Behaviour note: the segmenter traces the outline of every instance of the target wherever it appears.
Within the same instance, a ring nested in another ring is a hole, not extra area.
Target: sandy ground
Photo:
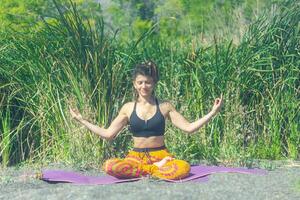
[[[37,171],[32,168],[24,167],[18,168],[12,167],[4,169],[0,169],[0,199],[8,200],[13,199],[43,200],[70,199],[120,199],[124,200],[131,199],[135,200],[144,199],[162,200],[167,199],[177,200],[178,199],[231,199],[244,199],[251,200],[268,199],[273,200],[277,199],[300,200],[300,164],[280,166],[268,171],[267,175],[230,174],[226,173],[214,174],[209,176],[209,181],[203,183],[199,182],[169,183],[147,178],[136,182],[124,183],[110,185],[80,186],[66,183],[52,184],[43,181],[28,177],[24,178],[22,175]],[[75,171],[91,175],[105,175],[95,170],[80,171],[73,168]],[[62,168],[50,166],[46,169],[53,169]],[[63,169],[69,170],[73,169],[64,167]]]

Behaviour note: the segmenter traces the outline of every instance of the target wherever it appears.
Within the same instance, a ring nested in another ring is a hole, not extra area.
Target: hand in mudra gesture
[[[222,106],[223,102],[223,97],[222,94],[220,98],[216,98],[214,102],[214,104],[212,110],[214,114],[217,114],[220,110]]]
[[[83,118],[81,114],[80,115],[79,111],[75,109],[69,108],[70,113],[72,118],[76,119],[77,121],[81,121]]]

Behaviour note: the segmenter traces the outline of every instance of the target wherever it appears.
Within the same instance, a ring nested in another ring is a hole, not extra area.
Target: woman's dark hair
[[[159,76],[156,64],[155,63],[151,61],[146,61],[148,62],[143,62],[135,65],[135,67],[132,73],[132,80],[135,80],[138,75],[148,76],[152,78],[155,84],[156,83],[159,81]]]

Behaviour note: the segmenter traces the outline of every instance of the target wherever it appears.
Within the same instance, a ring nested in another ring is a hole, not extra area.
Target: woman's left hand
[[[220,98],[216,98],[214,102],[214,104],[212,110],[213,113],[216,114],[219,112],[222,106],[223,102],[223,97],[222,94]]]
[[[153,163],[153,165],[155,165],[159,168],[160,168],[165,165],[168,161],[170,161],[174,160],[174,158],[169,156],[166,157],[161,160],[161,161]]]

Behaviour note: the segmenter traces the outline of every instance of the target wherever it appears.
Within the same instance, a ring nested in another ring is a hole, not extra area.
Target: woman
[[[136,94],[136,101],[124,104],[117,117],[112,122],[108,128],[103,128],[90,123],[81,116],[77,111],[70,109],[71,116],[90,130],[104,139],[111,140],[128,124],[129,128],[133,135],[134,147],[124,159],[115,158],[107,160],[103,166],[103,170],[107,173],[118,178],[131,178],[149,175],[163,179],[180,179],[188,176],[190,170],[190,166],[186,161],[175,159],[168,151],[165,146],[164,140],[165,124],[165,119],[169,119],[175,126],[187,133],[192,133],[196,131],[211,120],[219,111],[222,105],[222,97],[216,99],[211,111],[203,117],[192,123],[188,122],[181,114],[177,112],[173,105],[167,101],[159,101],[154,94],[154,89],[159,79],[157,67],[153,62],[137,64],[132,75],[132,79]]]

